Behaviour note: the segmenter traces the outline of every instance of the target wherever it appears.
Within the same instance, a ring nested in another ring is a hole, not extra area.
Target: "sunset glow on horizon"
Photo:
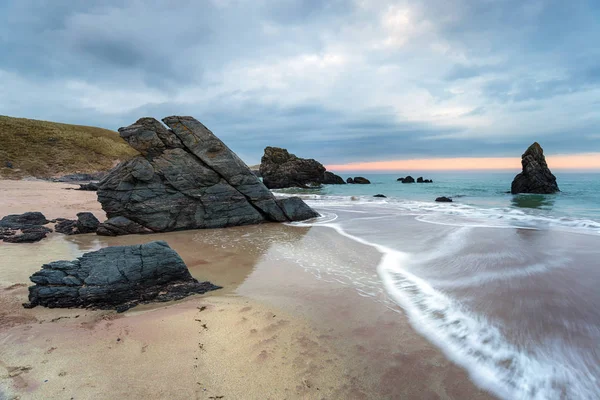
[[[443,170],[521,170],[521,159],[516,157],[478,157],[470,158],[464,157],[462,158],[452,158],[418,159],[351,163],[326,166],[327,170],[334,171],[382,171]],[[548,156],[546,158],[549,168],[558,170],[563,169],[573,170],[582,169],[596,169],[600,170],[600,153],[584,153],[586,154],[563,155]]]

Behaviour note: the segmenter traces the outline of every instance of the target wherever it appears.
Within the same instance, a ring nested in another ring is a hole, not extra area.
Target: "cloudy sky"
[[[600,153],[600,2],[594,0],[427,0],[420,1],[336,0],[74,1],[0,0],[0,114],[98,126],[113,129],[130,124],[142,116],[192,115],[209,127],[247,162],[258,163],[265,145],[285,147],[294,153],[330,164],[426,158],[519,156],[532,141],[538,140],[549,154]]]

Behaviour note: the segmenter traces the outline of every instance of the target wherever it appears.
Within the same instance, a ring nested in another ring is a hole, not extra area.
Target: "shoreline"
[[[341,275],[330,275],[319,267],[344,268],[362,268],[363,274],[372,275],[382,256],[373,249],[357,243],[327,228],[265,224],[253,226],[208,230],[171,232],[164,234],[100,237],[93,235],[62,236],[54,233],[37,244],[0,244],[0,251],[7,262],[1,267],[0,296],[2,327],[0,333],[0,385],[10,385],[24,398],[68,398],[67,393],[74,397],[113,398],[117,397],[178,398],[340,398],[357,399],[380,398],[494,398],[470,381],[465,371],[448,360],[442,353],[413,329],[403,311],[390,303],[384,289],[375,297],[365,297]],[[59,259],[71,259],[84,252],[111,245],[140,243],[164,239],[181,255],[194,277],[224,286],[221,290],[172,302],[139,306],[123,314],[107,311],[35,308],[27,311],[19,305],[27,296],[28,276],[46,262]],[[93,192],[62,190],[59,183],[35,184],[36,195],[15,185],[10,196],[4,186],[0,193],[1,214],[48,210],[48,219],[84,211],[101,213]],[[34,206],[38,198],[52,203]]]

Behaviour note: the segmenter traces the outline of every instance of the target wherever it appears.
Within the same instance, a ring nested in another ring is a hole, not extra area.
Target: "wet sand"
[[[353,274],[374,275],[381,255],[324,227],[303,228],[272,223],[257,226],[113,238],[84,235],[67,237],[56,233],[36,244],[0,244],[0,385],[8,399],[15,394],[23,399],[83,398],[106,399],[118,398],[225,399],[362,399],[377,398],[484,399],[492,397],[473,385],[464,371],[445,358],[443,354],[412,329],[401,309],[391,303],[383,290],[367,297],[352,284]],[[28,277],[45,262],[61,259],[71,259],[87,251],[110,245],[139,243],[164,239],[181,255],[194,276],[225,287],[205,296],[193,296],[178,302],[147,305],[117,315],[114,311],[23,309],[20,304],[26,300]],[[48,218],[73,217],[79,211],[90,211],[103,218],[95,193],[65,190],[69,185],[39,182],[0,181],[0,215],[42,210]],[[342,275],[328,271],[328,266],[348,268]]]

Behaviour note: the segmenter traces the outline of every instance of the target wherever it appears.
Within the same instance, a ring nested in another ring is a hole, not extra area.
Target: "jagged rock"
[[[415,183],[415,179],[412,176],[408,176],[404,178],[398,178],[397,181],[399,181],[403,183]]]
[[[367,179],[363,177],[354,177],[353,180],[354,182],[352,183],[357,184],[370,184],[371,182]]]
[[[75,190],[90,191],[97,191],[99,186],[98,183],[92,182],[86,184],[82,184],[78,185],[81,186],[77,189]]]
[[[355,183],[353,178],[352,177],[348,177],[350,178],[347,178],[346,182],[349,184],[353,184]]]
[[[92,213],[88,212],[82,212],[77,214],[78,220],[59,219],[57,224],[55,226],[55,231],[61,233],[69,235],[77,234],[94,233],[96,232],[99,226],[100,222]]]
[[[325,171],[323,180],[322,184],[346,184],[346,182],[339,176],[331,172],[327,171]]]
[[[168,129],[155,119],[144,117],[131,126],[119,130],[122,137],[142,155],[119,165],[99,184],[98,197],[109,218],[98,230],[99,234],[118,234],[168,231],[186,229],[211,228],[258,223],[265,221],[289,221],[276,203],[272,194],[237,156],[201,123],[190,117],[169,117],[162,120],[172,129]],[[126,218],[114,220],[115,216]]]
[[[517,175],[512,182],[511,191],[512,194],[525,193],[548,194],[554,193],[560,191],[556,182],[556,178],[551,172],[547,165],[542,147],[535,141],[526,151],[522,156],[522,172]]]
[[[454,201],[450,198],[443,196],[441,197],[439,197],[435,199],[435,202],[452,202]]]
[[[115,235],[134,233],[160,232],[186,229],[213,228],[260,223],[266,221],[280,222],[301,220],[303,216],[284,213],[272,194],[237,156],[207,128],[194,118],[173,116],[162,119],[169,129],[153,118],[142,118],[132,125],[119,130],[122,137],[142,155],[121,164],[99,183],[98,198],[109,219],[99,227],[98,234]]]
[[[42,213],[38,212],[27,212],[23,214],[14,214],[8,215],[4,217],[0,220],[0,227],[5,228],[18,229],[29,228],[44,225],[50,222],[46,218]]]
[[[292,187],[299,187],[303,188],[323,184],[345,184],[342,178],[332,173],[327,171],[323,165],[314,159],[305,159],[289,153],[286,149],[270,146],[265,148],[263,157],[261,158],[260,173],[267,188],[272,189],[276,189]]]
[[[30,278],[35,285],[29,287],[29,303],[23,305],[28,308],[40,305],[51,308],[69,308],[73,307],[105,309],[116,309],[121,312],[141,303],[160,302],[180,299],[193,294],[200,294],[220,288],[208,282],[199,282],[191,276],[185,264],[178,254],[163,241],[157,241],[146,244],[126,246],[115,246],[88,253],[73,261],[56,261],[43,265],[41,270],[33,274]]]
[[[377,194],[372,197],[379,198],[384,198],[388,197],[382,194]]]

